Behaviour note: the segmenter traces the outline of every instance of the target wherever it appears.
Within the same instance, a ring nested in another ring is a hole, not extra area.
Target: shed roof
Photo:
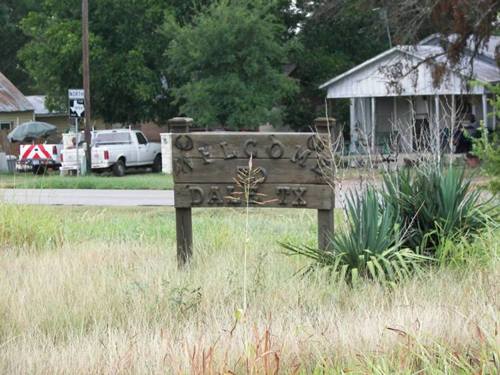
[[[33,106],[35,115],[42,116],[58,116],[67,114],[65,112],[57,111],[50,111],[47,107],[45,103],[46,101],[46,95],[33,95],[31,96],[26,96],[26,98],[31,104]]]
[[[0,71],[0,112],[18,112],[33,111],[34,109],[30,102],[26,98]]]
[[[488,45],[479,51],[479,55],[474,57],[470,65],[470,59],[465,56],[456,66],[452,67],[448,64],[447,58],[442,47],[436,41],[437,36],[431,36],[415,46],[397,46],[382,53],[321,85],[321,89],[327,89],[329,98],[369,97],[374,96],[432,95],[460,94],[465,93],[479,93],[485,90],[481,87],[468,88],[465,84],[470,78],[486,83],[495,83],[500,81],[500,71],[494,59],[491,58],[492,46],[500,41],[499,37],[492,37]],[[410,79],[406,76],[401,79],[401,91],[392,91],[387,87],[390,80],[381,70],[394,65],[402,61],[403,69],[409,69],[416,66],[415,71],[420,82]],[[432,73],[428,66],[422,66],[425,61],[433,61],[446,64],[449,69],[440,87],[432,87]]]
[[[26,96],[26,99],[30,102],[34,109],[35,114],[38,115],[46,115],[50,114],[50,112],[45,105],[45,100],[46,96],[42,95],[34,95],[30,96]]]

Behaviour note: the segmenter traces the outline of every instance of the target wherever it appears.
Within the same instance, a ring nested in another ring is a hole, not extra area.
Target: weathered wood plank
[[[192,232],[192,221],[191,208],[176,208],[176,223],[177,257],[178,264],[179,268],[183,267],[188,261],[192,255],[192,245],[193,241]]]
[[[274,184],[268,184],[258,185],[248,190],[246,194],[244,187],[233,184],[177,184],[174,186],[175,196],[175,207],[246,207],[247,196],[251,207],[298,208],[303,208],[327,210],[331,210],[334,206],[333,193],[329,185]]]
[[[307,153],[310,158],[317,158],[317,151],[326,144],[327,137],[323,135],[321,136],[316,133],[277,133],[229,132],[225,133],[211,132],[205,132],[201,133],[193,133],[177,134],[173,135],[173,157],[184,156],[190,158],[194,158],[207,160],[239,158],[242,159],[249,158],[251,154],[253,159],[289,159]]]
[[[178,158],[173,159],[173,175],[175,183],[234,183],[240,172],[249,169],[249,160],[245,159],[240,159],[218,160],[207,164],[203,159]],[[326,184],[322,175],[322,170],[318,165],[318,159],[308,159],[294,161],[286,159],[280,159],[276,160],[268,159],[257,159],[252,162],[252,175],[263,183]]]
[[[331,240],[334,234],[334,211],[332,206],[332,209],[318,209],[318,248],[321,250],[331,250],[332,245]]]

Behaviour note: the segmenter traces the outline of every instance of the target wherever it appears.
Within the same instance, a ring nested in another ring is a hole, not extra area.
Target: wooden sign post
[[[318,209],[318,246],[322,249],[328,249],[333,231],[334,192],[326,180],[325,170],[331,170],[329,159],[325,156],[323,139],[316,133],[235,133],[201,132],[199,133],[185,133],[173,135],[173,169],[175,197],[177,248],[179,266],[184,265],[192,255],[192,230],[191,207],[246,207],[247,204],[253,207],[297,208]]]

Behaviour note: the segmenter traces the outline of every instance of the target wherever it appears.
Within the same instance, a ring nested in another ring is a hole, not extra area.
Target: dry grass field
[[[335,374],[495,374],[499,368],[500,268],[498,262],[500,239],[499,232],[487,232],[471,246],[463,245],[465,252],[476,254],[466,266],[428,269],[417,276],[394,286],[363,282],[351,287],[330,280],[327,273],[319,271],[303,276],[301,271],[309,262],[301,258],[285,256],[277,241],[291,240],[315,244],[315,211],[261,209],[250,211],[250,241],[248,245],[248,309],[242,313],[243,275],[243,256],[245,216],[242,210],[194,210],[195,258],[189,269],[178,271],[176,267],[174,211],[170,209],[105,209],[24,207],[0,205],[0,373],[5,374],[147,374],[213,374],[217,373],[280,374],[296,373]]]

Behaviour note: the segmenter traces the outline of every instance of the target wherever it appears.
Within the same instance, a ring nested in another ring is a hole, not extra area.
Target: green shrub
[[[500,130],[498,127],[494,133],[490,136],[485,128],[485,124],[482,124],[483,128],[481,132],[482,136],[478,139],[474,140],[473,149],[473,153],[482,159],[482,169],[491,177],[490,186],[491,191],[496,194],[500,192]],[[500,84],[491,84],[485,86],[489,91],[495,95],[489,101],[493,109],[492,113],[488,113],[490,117],[496,116],[500,111]]]
[[[477,233],[491,223],[495,214],[488,202],[481,201],[479,190],[471,191],[471,180],[464,178],[464,170],[451,167],[444,170],[434,166],[425,166],[412,171],[407,169],[384,175],[384,196],[389,205],[399,212],[402,225],[407,228],[406,245],[413,249],[419,249],[426,254],[434,254],[436,250],[443,242],[457,238],[457,235],[466,238]]]
[[[440,246],[436,250],[435,257],[440,265],[445,266],[459,267],[461,269],[467,267],[470,269],[474,267],[486,267],[498,264],[500,253],[499,254],[500,247],[498,243],[499,233],[498,228],[492,228],[481,231],[481,233],[465,238],[459,234],[454,237],[441,242]]]
[[[489,186],[490,190],[495,194],[500,193],[500,129],[497,129],[490,137],[487,133],[486,129],[483,128],[481,138],[475,140],[473,150],[475,155],[476,155],[482,159],[482,168],[491,178]]]
[[[61,246],[64,242],[63,223],[62,219],[52,211],[42,207],[35,209],[29,206],[0,204],[0,249],[5,248],[12,248],[37,249]]]
[[[288,243],[282,245],[292,254],[304,255],[314,260],[316,265],[329,268],[335,277],[351,283],[360,277],[385,281],[394,281],[407,276],[417,269],[426,258],[415,253],[409,249],[400,247],[403,241],[402,234],[402,229],[399,223],[399,213],[396,206],[387,204],[385,197],[377,192],[372,188],[368,188],[366,192],[360,193],[352,193],[347,200],[347,225],[345,229],[336,233],[331,240],[332,250],[324,250],[302,245],[298,246]]]

